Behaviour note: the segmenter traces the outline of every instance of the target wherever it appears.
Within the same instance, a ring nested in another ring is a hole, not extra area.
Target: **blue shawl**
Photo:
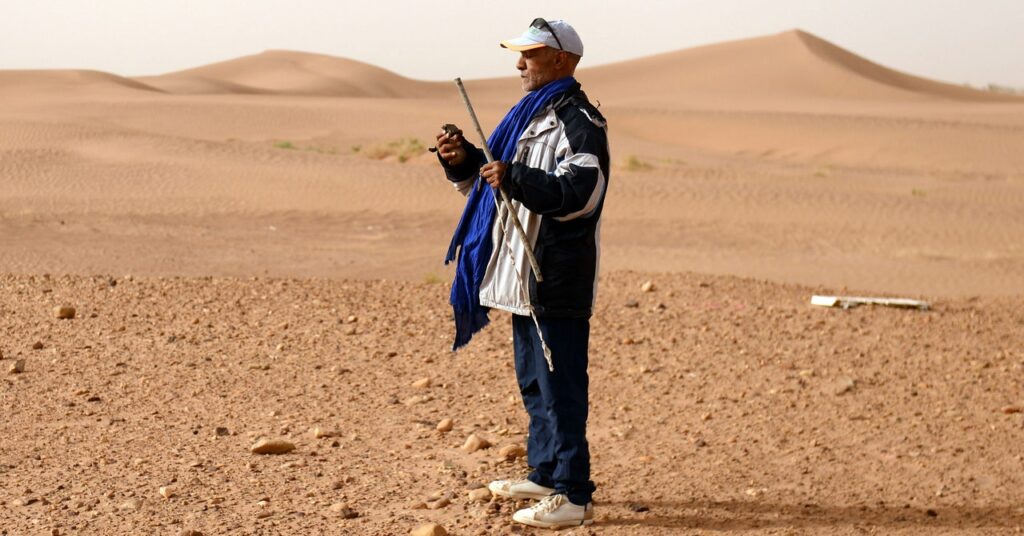
[[[456,228],[445,259],[445,265],[457,259],[456,271],[451,291],[450,302],[453,308],[456,331],[453,351],[467,344],[473,335],[488,324],[488,308],[482,306],[479,301],[480,286],[493,250],[491,231],[495,215],[495,192],[490,188],[475,187],[471,189],[464,211]],[[500,161],[509,162],[514,158],[518,141],[533,117],[553,100],[574,86],[577,80],[570,76],[549,83],[537,90],[527,93],[506,115],[488,139],[487,144],[493,156]]]

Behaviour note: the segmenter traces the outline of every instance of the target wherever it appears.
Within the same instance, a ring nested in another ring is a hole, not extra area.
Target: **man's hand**
[[[506,163],[499,161],[494,161],[483,166],[480,170],[480,176],[483,177],[492,188],[499,188],[504,177],[505,172],[508,167]]]
[[[463,145],[463,132],[452,124],[451,128],[443,129],[437,136],[436,148],[441,157],[446,161],[449,166],[457,166],[463,163],[467,157],[467,153]]]

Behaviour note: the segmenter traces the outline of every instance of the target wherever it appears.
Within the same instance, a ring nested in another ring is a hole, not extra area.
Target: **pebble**
[[[313,428],[312,433],[313,437],[317,439],[332,437],[336,434],[318,426]]]
[[[76,309],[71,306],[63,305],[65,306],[60,306],[54,307],[53,311],[56,318],[61,319],[71,319],[75,318],[76,313]]]
[[[1013,414],[1020,413],[1024,412],[1024,408],[1020,406],[1016,406],[1010,405],[1012,406],[1006,406],[1001,409],[1002,413],[1007,414]]]
[[[328,508],[333,513],[337,514],[343,519],[352,519],[356,518],[360,515],[349,507],[348,503],[335,503]]]
[[[274,512],[268,511],[264,511],[257,513],[255,517],[258,519],[264,519],[272,516]]]
[[[411,385],[415,388],[421,388],[419,389],[428,388],[431,386],[431,378],[427,377],[428,378],[424,378],[414,381]]]
[[[304,467],[306,464],[304,460],[298,459],[300,460],[294,460],[286,462],[280,465],[280,469],[291,469],[295,468]]]
[[[44,346],[42,342],[37,341],[30,347],[34,350],[40,350],[44,348]]]
[[[483,449],[489,448],[492,445],[489,441],[474,434],[471,434],[466,440],[462,447],[463,450],[470,453]]]
[[[414,529],[410,532],[410,536],[447,536],[448,534],[446,530],[440,525],[432,523],[428,524],[422,525]]]
[[[205,536],[201,531],[189,529],[184,529],[179,532],[178,536]]]
[[[217,427],[216,426],[215,431],[216,436],[221,437],[229,435],[230,433],[229,429],[226,427]]]
[[[451,431],[454,426],[453,419],[445,418],[440,421],[436,426],[437,431],[446,433]]]
[[[250,449],[253,454],[284,454],[292,451],[296,448],[293,443],[280,439],[269,439],[265,438],[257,441]]]
[[[19,374],[25,371],[25,360],[19,359],[12,363],[8,367],[8,372],[12,374]]]
[[[839,377],[830,387],[831,394],[838,396],[848,393],[853,389],[856,383],[854,379],[847,377]]]
[[[450,504],[450,500],[446,496],[441,498],[427,503],[427,508],[433,510],[444,508]]]
[[[122,503],[119,507],[120,510],[125,511],[135,511],[140,509],[143,501],[137,498],[131,498]]]
[[[652,292],[655,290],[655,286],[653,282],[649,280],[648,280],[641,285],[641,291],[647,293]]]
[[[165,499],[170,499],[175,493],[175,489],[170,486],[161,486],[158,491],[161,496]]]
[[[514,460],[526,456],[526,449],[521,445],[506,445],[499,450],[499,455],[506,460]]]
[[[420,509],[425,509],[427,508],[427,504],[425,502],[421,501],[415,501],[415,500],[410,503],[409,502],[408,508],[411,509],[415,510]]]
[[[468,493],[468,498],[470,502],[488,502],[491,498],[492,494],[488,488],[484,487],[471,490]]]

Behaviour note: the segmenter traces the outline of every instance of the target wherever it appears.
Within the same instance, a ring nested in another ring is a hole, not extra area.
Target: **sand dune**
[[[270,50],[262,53],[159,76],[138,78],[143,82],[176,94],[257,94],[348,97],[421,97],[435,94],[438,84],[411,80],[391,72],[362,62],[325,55],[290,51]]]
[[[586,78],[617,100],[632,102],[660,102],[675,106],[685,105],[685,98],[697,97],[726,100],[764,100],[818,99],[889,100],[953,99],[969,101],[1003,101],[1024,102],[1024,98],[986,92],[920,78],[881,66],[801,30],[793,30],[779,34],[715,44],[642,58],[584,70]]]
[[[141,81],[104,72],[91,70],[0,70],[0,95],[7,97],[32,97],[41,93],[58,94],[66,97],[137,91],[156,92],[162,91]]]
[[[604,235],[603,266],[610,270],[696,271],[885,292],[933,295],[1016,294],[1024,293],[1024,252],[1015,237],[1024,234],[1024,102],[917,78],[876,65],[803,32],[794,31],[584,69],[577,76],[611,121],[614,172]],[[449,190],[424,146],[442,122],[469,123],[450,82],[418,82],[361,62],[315,54],[273,51],[165,75],[132,80],[96,72],[0,72],[0,237],[0,268],[12,272],[248,275],[419,278],[444,274],[439,259],[463,201]],[[487,131],[522,93],[513,76],[466,82]],[[393,147],[419,148],[399,157]]]

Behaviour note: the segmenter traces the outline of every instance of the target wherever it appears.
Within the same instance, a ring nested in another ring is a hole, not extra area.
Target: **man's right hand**
[[[436,137],[437,141],[436,146],[438,153],[445,161],[450,166],[457,166],[463,163],[467,157],[467,153],[463,145],[463,134],[460,128],[453,132],[442,130]]]

